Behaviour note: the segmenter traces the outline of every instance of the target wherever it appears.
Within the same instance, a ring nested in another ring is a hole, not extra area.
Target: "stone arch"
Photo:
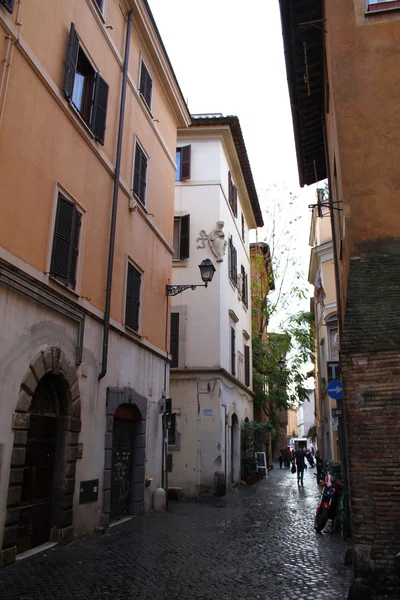
[[[14,436],[7,503],[6,523],[4,533],[2,558],[4,563],[8,564],[14,561],[17,549],[16,544],[17,540],[23,478],[28,435],[30,423],[32,399],[39,383],[46,375],[58,376],[65,393],[65,400],[57,420],[57,441],[56,448],[57,462],[54,474],[54,493],[51,536],[51,541],[62,542],[71,541],[73,534],[73,498],[75,487],[75,476],[78,440],[81,427],[81,403],[76,366],[72,364],[57,343],[35,355],[20,386],[19,395],[12,421]]]
[[[132,515],[144,514],[145,464],[146,434],[147,418],[147,399],[139,394],[129,387],[121,388],[107,388],[106,415],[107,421],[106,425],[105,448],[105,461],[103,487],[103,508],[102,523],[105,528],[109,527],[110,519],[111,497],[112,463],[113,435],[114,431],[114,416],[118,408],[124,405],[129,405],[133,407],[139,418],[136,423],[133,451],[134,453],[134,458],[132,478],[133,483],[131,497],[130,511]]]

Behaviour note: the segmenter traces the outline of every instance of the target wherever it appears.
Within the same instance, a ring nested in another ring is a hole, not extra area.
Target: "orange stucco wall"
[[[57,192],[57,185],[61,186],[84,211],[84,223],[81,231],[79,293],[100,310],[104,310],[108,248],[122,76],[121,58],[124,53],[126,22],[116,2],[108,2],[105,20],[101,19],[89,0],[73,0],[62,2],[32,1],[22,4],[19,14],[21,45],[15,45],[0,127],[1,187],[0,243],[4,248],[42,273],[47,273],[49,269]],[[122,156],[111,309],[111,317],[122,324],[124,320],[126,266],[129,256],[143,272],[140,333],[159,347],[164,347],[165,323],[165,286],[171,275],[171,253],[174,200],[174,162],[178,121],[153,47],[138,16],[134,13],[131,42]],[[109,86],[108,107],[104,147],[95,142],[77,114],[64,98],[62,91],[67,46],[71,20],[75,26],[86,51]],[[129,200],[133,177],[134,141],[137,137],[149,157],[146,211],[129,211]],[[153,79],[152,116],[146,109],[137,92],[141,55],[145,58]],[[1,8],[0,64],[5,58],[4,34],[8,26],[15,32],[16,11],[11,17]],[[120,6],[127,12],[128,3]],[[62,289],[61,284],[48,282]],[[160,234],[155,234],[151,222]]]

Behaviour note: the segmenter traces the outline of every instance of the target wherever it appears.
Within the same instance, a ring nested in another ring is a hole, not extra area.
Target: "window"
[[[105,0],[94,0],[95,3],[98,7],[101,12],[103,12]]]
[[[134,169],[133,192],[136,195],[143,205],[145,205],[146,195],[146,189],[147,167],[148,160],[144,152],[136,142]]]
[[[71,27],[66,61],[66,65],[63,91],[68,101],[73,105],[92,132],[95,138],[99,143],[104,144],[104,140],[106,124],[106,118],[108,98],[108,85],[92,65],[80,45],[79,40],[74,24],[72,22]]]
[[[233,240],[232,235],[229,239],[228,252],[228,259],[229,277],[232,282],[237,286],[237,251],[233,244]]]
[[[175,181],[184,181],[190,179],[191,165],[191,145],[187,145],[176,149],[176,166]]]
[[[231,329],[231,372],[234,377],[236,374],[236,357],[235,336],[235,330],[232,326]]]
[[[50,275],[54,277],[66,285],[75,288],[76,280],[77,261],[79,250],[79,242],[81,223],[82,217],[75,204],[66,198],[61,193],[58,197],[52,252],[50,271]]]
[[[237,355],[238,377],[239,381],[243,383],[244,381],[244,359],[243,354],[239,351],[238,350]]]
[[[0,0],[0,5],[3,5],[6,10],[11,14],[13,13],[14,6],[15,2],[15,0]]]
[[[244,266],[242,264],[241,269],[241,295],[243,304],[248,308],[248,276],[246,273]]]
[[[177,414],[173,413],[169,416],[168,423],[168,444],[171,445],[175,445],[176,443],[176,415]]]
[[[245,222],[243,212],[241,215],[241,229],[242,241],[245,242]]]
[[[139,328],[139,317],[140,299],[141,273],[130,263],[128,263],[127,278],[126,297],[125,320],[125,325],[137,331]]]
[[[152,97],[152,86],[153,84],[152,79],[142,59],[141,63],[140,82],[140,87],[139,91],[146,103],[149,109],[151,109]]]
[[[228,193],[229,205],[230,205],[235,216],[236,218],[237,216],[237,189],[232,180],[231,174],[229,170],[228,175]]]
[[[171,313],[171,322],[170,345],[170,352],[172,356],[171,367],[176,369],[179,365],[179,313]]]
[[[250,347],[246,345],[244,347],[244,352],[245,352],[244,356],[245,366],[245,384],[248,388],[250,385]]]
[[[181,260],[189,258],[190,232],[190,215],[184,215],[183,217],[174,217],[174,238],[173,236],[174,253],[173,260]]]
[[[367,0],[367,10],[371,12],[374,11],[389,9],[396,8],[400,8],[400,0]]]

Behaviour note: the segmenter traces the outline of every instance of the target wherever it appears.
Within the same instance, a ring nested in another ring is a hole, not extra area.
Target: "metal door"
[[[26,449],[26,453],[18,527],[17,552],[20,553],[49,541],[52,513],[53,479],[55,456],[57,418],[31,414]]]
[[[130,511],[132,488],[133,454],[133,444],[135,429],[135,424],[133,420],[123,419],[114,417],[113,445],[112,454],[112,470],[111,495],[110,516],[112,520],[128,515]]]

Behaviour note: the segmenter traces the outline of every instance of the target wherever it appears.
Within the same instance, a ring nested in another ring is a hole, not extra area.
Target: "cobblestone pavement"
[[[297,487],[296,476],[287,471],[275,468],[267,481],[230,491],[226,498],[213,498],[200,504],[178,502],[170,503],[170,512],[166,514],[150,513],[112,528],[107,534],[97,533],[88,538],[39,554],[0,571],[0,600],[105,600],[194,600],[337,600],[346,598],[352,576],[352,568],[344,565],[344,554],[348,546],[337,533],[331,535],[329,523],[321,536],[314,533],[313,523],[319,492],[312,469],[305,472],[304,488]]]

